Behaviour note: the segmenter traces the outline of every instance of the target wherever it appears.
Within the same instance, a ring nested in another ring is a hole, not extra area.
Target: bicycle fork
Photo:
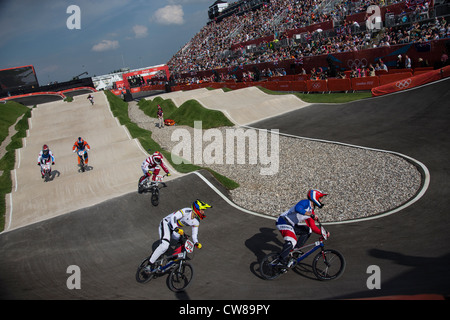
[[[331,265],[328,261],[327,256],[326,256],[324,248],[322,247],[321,253],[324,263],[327,267],[328,269]]]

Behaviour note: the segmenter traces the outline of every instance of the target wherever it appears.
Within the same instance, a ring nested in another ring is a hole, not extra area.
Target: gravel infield
[[[203,142],[202,149],[194,138],[194,128],[186,126],[166,126],[160,129],[156,125],[157,119],[146,116],[134,101],[129,103],[129,118],[142,128],[152,132],[152,137],[162,148],[171,151],[180,149],[181,141],[190,142],[191,148],[191,163],[195,154],[204,156],[203,161],[213,161],[217,163],[205,164],[198,164],[209,168],[239,183],[240,187],[230,191],[230,199],[242,208],[271,216],[277,216],[306,197],[307,191],[312,188],[317,189],[329,194],[324,200],[325,206],[316,212],[323,222],[336,222],[371,216],[397,208],[415,196],[421,187],[422,176],[415,165],[402,157],[391,153],[326,142],[275,134],[262,135],[260,130],[236,127],[219,128],[212,130],[203,130]],[[233,135],[252,135],[259,142],[254,146],[247,141],[243,150],[237,140],[233,143],[226,138]],[[238,163],[237,155],[245,157],[242,164]],[[192,139],[174,139],[178,136],[188,137],[187,132]],[[267,143],[267,151],[259,148]],[[211,141],[205,140],[209,136],[213,136]],[[231,163],[226,165],[228,155]],[[212,152],[214,149],[221,157]],[[227,146],[234,147],[227,150]],[[234,159],[231,151],[234,150]]]

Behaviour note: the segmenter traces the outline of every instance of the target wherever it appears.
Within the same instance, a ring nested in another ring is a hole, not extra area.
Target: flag
[[[342,27],[337,27],[336,30],[336,34],[339,36],[345,35],[346,33],[346,27],[344,26],[340,26]]]
[[[426,3],[430,5],[428,6],[432,6],[432,0],[406,0],[406,4],[409,9],[413,9],[417,7],[417,6],[421,6],[426,4]]]

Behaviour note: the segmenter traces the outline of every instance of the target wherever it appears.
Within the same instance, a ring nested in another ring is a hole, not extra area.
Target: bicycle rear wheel
[[[278,278],[283,272],[284,274],[283,269],[278,266],[279,260],[279,254],[277,253],[270,253],[264,257],[261,262],[260,267],[260,272],[263,278],[267,280],[272,280]]]
[[[346,263],[344,258],[342,254],[335,250],[331,249],[327,249],[320,252],[316,255],[312,263],[313,271],[316,277],[320,280],[333,280],[339,278],[343,274],[345,267]]]
[[[173,268],[168,278],[168,285],[170,289],[175,292],[179,292],[184,290],[190,284],[193,277],[193,268],[188,262],[183,262],[182,264],[177,266]]]
[[[147,272],[145,268],[150,264],[149,259],[149,257],[147,257],[139,266],[136,272],[136,281],[140,283],[145,283],[149,281],[155,277],[155,274],[154,274]]]

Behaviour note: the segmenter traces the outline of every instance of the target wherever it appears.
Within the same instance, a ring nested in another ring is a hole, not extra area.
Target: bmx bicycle
[[[137,282],[144,283],[168,273],[167,283],[170,290],[174,292],[181,292],[190,284],[193,277],[193,267],[186,260],[188,259],[187,254],[193,252],[194,248],[194,243],[190,240],[188,235],[182,234],[180,238],[181,245],[177,247],[172,255],[168,256],[164,255],[155,262],[156,269],[152,270],[149,262],[150,256],[144,259],[137,269],[136,276]]]
[[[44,180],[45,183],[51,179],[52,171],[52,166],[51,168],[52,162],[48,160],[42,159],[40,162],[41,172],[41,176]]]
[[[167,173],[164,175],[157,175],[155,181],[151,181],[150,178],[151,176],[147,177],[142,183],[138,183],[138,192],[141,193],[151,193],[151,202],[153,206],[158,206],[160,197],[160,189],[168,186],[163,182],[163,178],[168,175]]]
[[[77,150],[77,154],[80,159],[80,165],[79,163],[80,170],[81,172],[85,172],[87,169],[87,165],[85,163],[85,159],[84,157],[86,152],[88,151],[83,150],[79,150],[78,152]]]
[[[339,278],[343,273],[345,269],[346,263],[344,256],[339,251],[332,249],[325,249],[324,242],[327,238],[327,233],[319,221],[319,225],[322,235],[318,241],[304,246],[300,248],[293,249],[288,255],[287,264],[281,262],[279,252],[273,252],[266,255],[262,260],[260,266],[260,272],[263,278],[267,280],[272,280],[278,278],[281,274],[285,273],[290,269],[295,268],[299,263],[317,250],[320,250],[314,258],[312,264],[312,269],[315,276],[320,280],[333,280]],[[307,248],[311,248],[307,252]]]

